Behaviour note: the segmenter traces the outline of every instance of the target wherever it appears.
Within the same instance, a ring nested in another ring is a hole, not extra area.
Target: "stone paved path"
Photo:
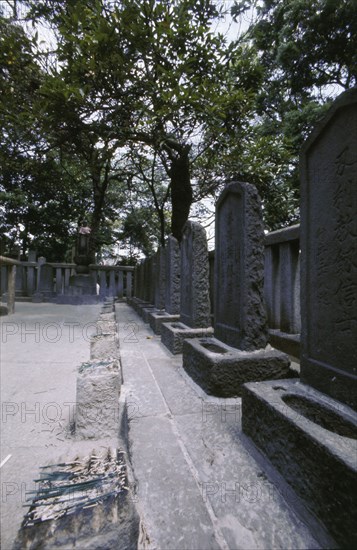
[[[129,452],[136,482],[137,504],[143,520],[143,536],[140,547],[170,550],[313,548],[329,547],[317,527],[311,532],[292,510],[287,501],[292,497],[283,482],[267,472],[266,464],[255,459],[241,431],[240,418],[241,400],[221,400],[207,397],[183,372],[180,357],[172,356],[153,333],[125,303],[116,304],[124,380],[121,401],[125,400],[129,419]],[[89,336],[96,331],[91,323],[97,320],[101,306],[71,306],[17,303],[15,315],[1,318],[1,339],[0,343],[2,416],[1,423],[1,549],[10,550],[24,513],[25,492],[37,488],[33,481],[38,477],[40,466],[64,460],[78,452],[90,452],[94,446],[118,445],[117,440],[77,441],[69,431],[75,396],[77,365],[89,359]]]
[[[26,493],[39,487],[32,481],[39,477],[39,466],[50,463],[58,463],[78,450],[91,451],[94,442],[75,442],[69,431],[76,398],[76,371],[81,362],[88,360],[90,351],[89,337],[96,330],[92,323],[97,320],[101,306],[75,306],[48,304],[16,303],[15,315],[0,318],[1,399],[2,404],[1,427],[1,462],[10,456],[0,469],[1,483],[1,550],[10,550],[24,515],[28,508],[23,506],[26,500]]]
[[[180,356],[174,356],[162,345],[159,337],[125,304],[117,304],[116,308],[119,325],[120,348],[125,390],[129,414],[129,433],[130,455],[137,484],[138,502],[150,545],[163,550],[244,549],[278,549],[319,548],[330,543],[316,525],[313,534],[293,511],[287,501],[293,497],[285,483],[271,472],[267,475],[268,465],[258,457],[253,458],[252,451],[241,430],[241,399],[221,399],[209,397],[195,385],[182,369]]]

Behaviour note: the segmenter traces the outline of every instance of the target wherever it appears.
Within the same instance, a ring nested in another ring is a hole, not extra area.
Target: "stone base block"
[[[102,321],[109,322],[107,321],[115,322],[116,320],[116,316],[115,312],[111,313],[100,313],[98,321]]]
[[[182,353],[183,345],[183,340],[188,339],[210,336],[213,334],[213,327],[203,328],[192,328],[180,322],[176,322],[174,323],[163,323],[161,326],[161,342],[168,348],[171,353],[176,354]]]
[[[234,397],[242,395],[242,385],[247,382],[282,378],[292,376],[289,368],[290,362],[288,356],[281,352],[268,347],[264,349],[251,352],[237,350],[212,337],[183,341],[183,367],[195,382],[202,387],[207,394],[219,397]]]
[[[92,337],[90,343],[90,360],[101,359],[106,360],[119,358],[119,339],[117,333],[111,334],[99,334]]]
[[[7,306],[1,305],[0,306],[0,316],[3,316],[8,315],[8,310]]]
[[[306,504],[307,508],[324,523],[327,529],[343,549],[357,547],[357,413],[347,406],[297,381],[289,380],[245,384],[243,389],[242,408],[243,431],[267,457]]]
[[[87,363],[82,364],[79,370],[77,378],[75,432],[77,437],[87,439],[97,438],[114,437],[118,434],[119,427],[118,423],[119,415],[118,405],[121,383],[121,373],[118,361],[92,361]]]
[[[174,322],[178,322],[180,317],[179,315],[173,315],[168,313],[164,310],[157,310],[149,314],[149,322],[150,326],[156,335],[161,335],[161,325],[164,323]]]
[[[78,296],[85,295],[96,295],[96,283],[91,275],[83,274],[78,274],[70,277],[69,283],[69,287],[67,293],[70,295]]]
[[[149,323],[149,315],[154,312],[157,311],[155,307],[151,305],[150,306],[142,308],[140,313],[144,322],[145,323]]]
[[[137,298],[134,298],[132,304],[132,306],[137,314],[141,316],[142,314],[142,309],[145,307],[153,307],[153,305],[148,302],[142,300]]]
[[[106,321],[98,320],[96,324],[97,330],[97,334],[113,334],[117,332],[117,323],[113,321]]]
[[[286,353],[295,357],[300,357],[300,334],[290,334],[274,329],[269,329],[269,341],[272,346]]]
[[[80,305],[92,305],[100,303],[102,300],[100,296],[96,295],[87,295],[83,294],[78,296],[74,295],[59,295],[49,301],[59,304]]]

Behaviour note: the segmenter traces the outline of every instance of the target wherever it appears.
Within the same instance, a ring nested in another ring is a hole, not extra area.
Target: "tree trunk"
[[[184,225],[188,218],[193,196],[190,177],[190,172],[189,157],[188,155],[189,149],[185,148],[176,158],[171,159],[171,167],[170,171],[171,185],[172,217],[172,235],[180,242],[182,238],[182,233]]]

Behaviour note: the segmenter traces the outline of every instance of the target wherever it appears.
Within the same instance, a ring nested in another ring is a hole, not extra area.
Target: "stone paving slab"
[[[39,477],[39,467],[45,464],[57,463],[63,458],[73,455],[76,450],[93,449],[93,442],[76,442],[70,431],[74,411],[77,368],[80,363],[89,359],[90,336],[96,332],[95,322],[100,312],[100,305],[79,306],[48,304],[17,303],[15,314],[1,319],[0,328],[1,394],[2,407],[1,430],[1,462],[11,455],[1,468],[1,550],[10,550],[27,508],[25,507],[26,491],[36,489],[36,484],[32,481]],[[103,445],[108,441],[99,443]]]
[[[327,547],[325,533],[319,533],[319,541],[315,537],[315,529],[307,526],[296,513],[291,503],[286,500],[284,482],[252,456],[241,430],[241,398],[221,399],[206,395],[189,377],[182,368],[182,357],[171,355],[156,336],[126,304],[117,304],[116,310],[118,321],[124,384],[130,391],[130,399],[137,404],[136,412],[129,417],[129,453],[138,487],[138,503],[143,513],[143,521],[149,542],[153,548],[180,550],[198,548],[202,550],[217,548],[228,550],[245,549],[305,549]],[[128,320],[136,326],[135,332],[137,337],[135,342],[125,342]]]

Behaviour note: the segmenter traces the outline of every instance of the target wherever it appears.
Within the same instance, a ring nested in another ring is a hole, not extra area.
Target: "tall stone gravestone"
[[[180,249],[179,244],[176,238],[172,236],[169,236],[167,242],[166,269],[166,284],[165,307],[166,312],[171,315],[180,315],[180,302],[181,288],[180,273],[181,269],[180,260]]]
[[[357,322],[357,89],[341,95],[305,144],[301,156],[301,306],[302,315],[301,354],[301,383],[283,379],[277,383],[246,384],[243,396],[243,430],[267,456],[303,500],[307,508],[323,522],[340,547],[351,548],[357,546],[357,414],[356,410]]]
[[[178,242],[173,236],[169,236],[166,245],[164,257],[161,255],[160,270],[157,287],[160,288],[164,287],[163,303],[161,300],[159,305],[163,305],[162,310],[155,311],[149,314],[149,322],[152,329],[157,335],[161,335],[161,327],[163,323],[173,322],[179,320],[180,302],[180,250]],[[164,279],[164,285],[161,283]],[[160,294],[161,299],[162,301],[162,294]]]
[[[131,302],[132,308],[133,306],[135,310],[140,316],[142,313],[142,308],[147,306],[152,305],[148,300],[148,283],[147,285],[148,277],[148,257],[140,261],[142,262],[136,267],[135,275],[136,279],[136,290],[135,295]]]
[[[301,307],[304,320],[301,337],[301,378],[303,382],[357,409],[357,112],[354,93],[346,95],[337,108],[306,144],[301,159],[301,250],[302,258],[301,281]]]
[[[210,326],[209,272],[207,241],[204,228],[197,222],[188,221],[185,225],[181,245],[181,268],[180,283],[181,287],[180,306],[180,318],[178,323],[163,323],[161,327],[161,339],[165,346],[174,354],[182,353],[182,344],[185,339],[212,334],[213,330]]]
[[[260,201],[255,187],[246,183],[231,183],[223,191],[218,201],[216,209],[216,238],[214,292],[215,299],[214,338],[196,339],[184,342],[183,351],[183,366],[193,379],[203,387],[207,393],[224,397],[241,395],[241,385],[247,381],[260,380],[289,376],[289,361],[287,355],[267,347],[267,335],[266,318],[263,295],[264,273],[264,235]]]
[[[149,314],[155,310],[155,291],[157,275],[157,266],[158,262],[157,253],[148,258],[145,262],[144,277],[145,293],[145,297],[147,304],[139,305],[139,313],[142,317],[145,323],[149,323]]]

